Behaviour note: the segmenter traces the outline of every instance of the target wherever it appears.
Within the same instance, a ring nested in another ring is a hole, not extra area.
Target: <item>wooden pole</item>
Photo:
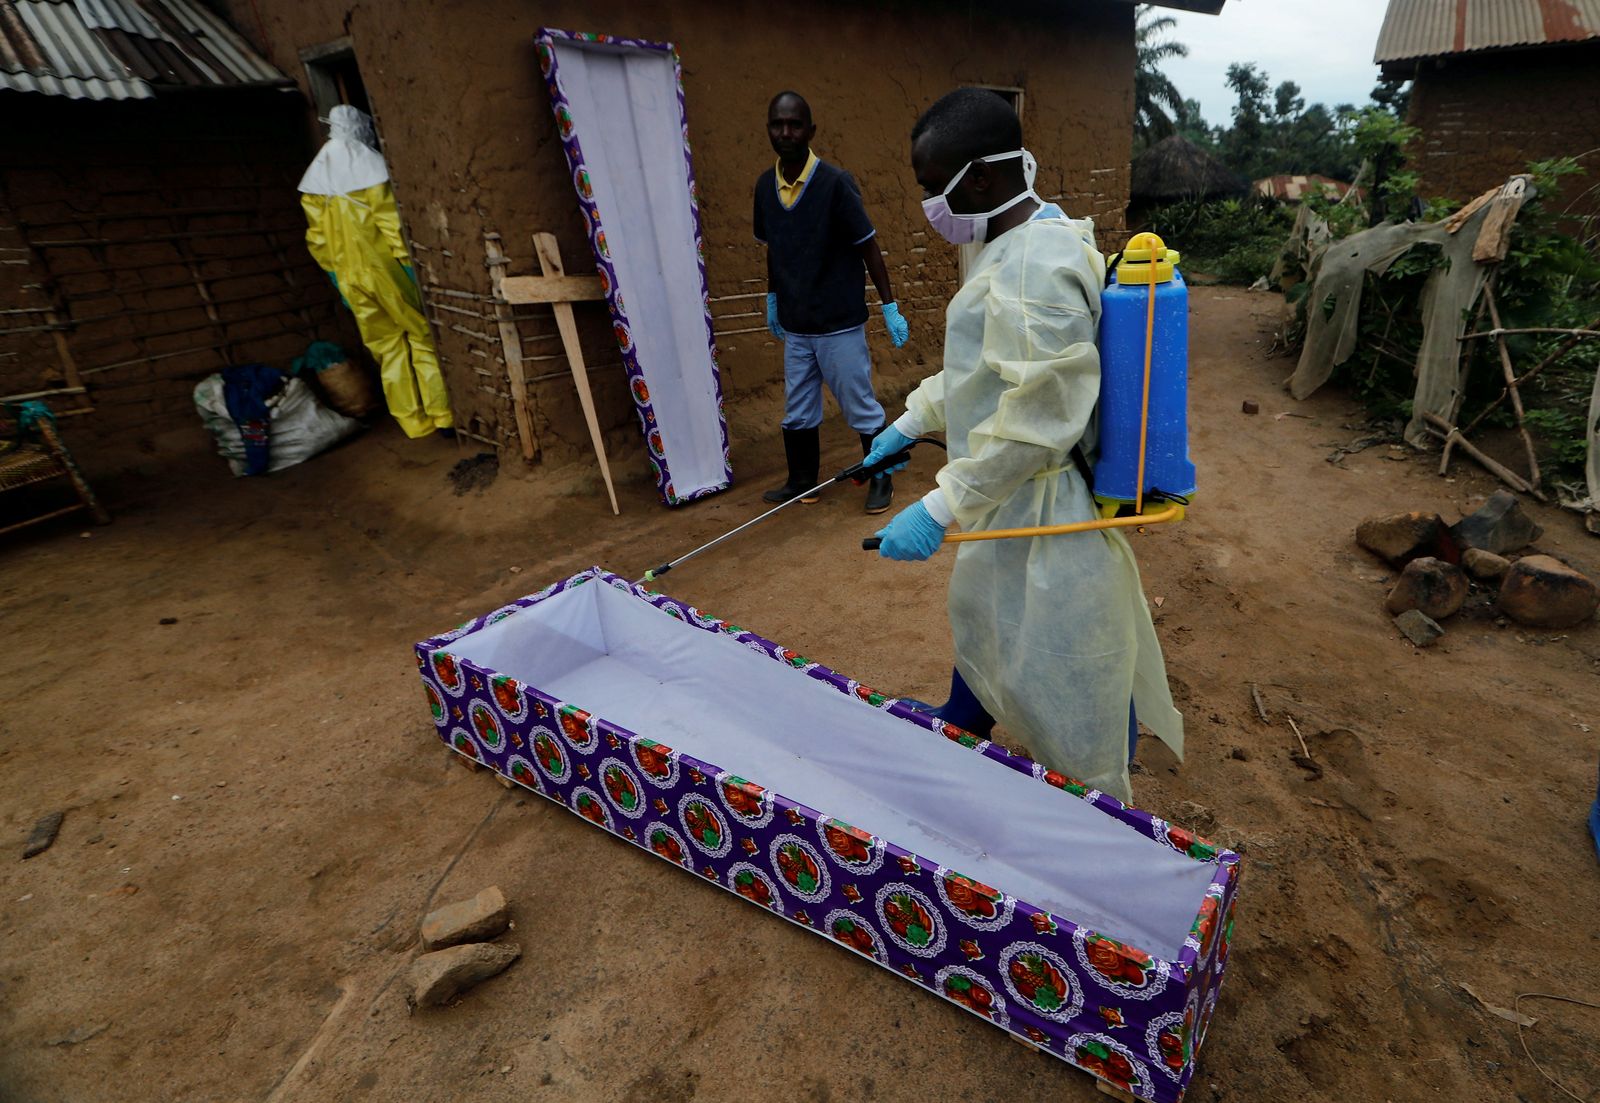
[[[620,512],[599,426],[576,328],[574,312],[570,302],[554,302],[552,306],[583,411],[614,515]],[[534,235],[534,243],[543,276],[565,276],[556,239],[553,234],[541,232]]]
[[[1531,370],[1519,377],[1516,381],[1520,387],[1535,378],[1578,344],[1591,330],[1560,331],[1570,332],[1572,336]],[[1504,391],[1470,423],[1462,432],[1469,433],[1510,396],[1508,389]],[[1593,324],[1600,327],[1600,318]]]
[[[1541,481],[1540,471],[1533,442],[1525,424],[1525,416],[1515,372],[1504,336],[1496,337],[1498,353],[1514,413],[1516,425],[1524,443],[1529,469],[1529,481],[1532,486],[1538,486]],[[1492,288],[1485,288],[1485,295],[1492,324],[1496,330],[1501,330],[1501,321]]]
[[[529,410],[520,336],[512,316],[512,309],[503,299],[504,268],[508,262],[500,245],[500,236],[496,233],[485,233],[486,262],[489,268],[494,301],[494,311],[509,379],[514,414],[524,459],[531,462],[535,456],[535,446]]]
[[[1460,430],[1435,414],[1423,412],[1422,416],[1440,438],[1455,445],[1489,471],[1514,489],[1531,495],[1541,501],[1548,501],[1547,497],[1538,489],[1527,482],[1524,478],[1484,453],[1462,437]]]

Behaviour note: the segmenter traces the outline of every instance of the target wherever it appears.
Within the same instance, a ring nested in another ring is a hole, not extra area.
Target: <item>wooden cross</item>
[[[535,452],[528,406],[521,343],[511,309],[515,305],[546,304],[551,305],[614,515],[620,513],[578,336],[572,303],[583,301],[597,301],[605,299],[599,276],[566,276],[554,234],[540,232],[532,235],[541,270],[541,276],[506,276],[503,271],[508,263],[500,246],[498,233],[484,235],[495,301],[495,313],[508,372],[515,415],[524,457],[531,460]]]

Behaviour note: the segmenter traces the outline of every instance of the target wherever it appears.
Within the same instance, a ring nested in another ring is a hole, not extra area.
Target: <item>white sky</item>
[[[1230,62],[1254,62],[1270,76],[1272,88],[1285,79],[1299,84],[1307,104],[1322,102],[1330,108],[1341,102],[1363,105],[1379,74],[1371,59],[1388,0],[1227,0],[1220,16],[1163,10],[1178,21],[1171,36],[1189,45],[1189,57],[1169,60],[1164,69],[1185,97],[1199,99],[1207,123],[1229,125],[1235,97],[1225,83],[1225,73]]]

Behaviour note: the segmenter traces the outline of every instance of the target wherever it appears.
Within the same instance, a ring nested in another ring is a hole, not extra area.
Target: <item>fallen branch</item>
[[[1287,720],[1301,746],[1302,752],[1308,760],[1314,760],[1310,753],[1306,743],[1293,717],[1286,714]]]
[[[1459,429],[1433,413],[1423,412],[1422,418],[1429,425],[1432,432],[1448,446],[1452,445],[1459,448],[1513,489],[1530,495],[1542,502],[1549,501],[1544,493],[1530,484],[1522,477],[1484,453],[1465,439]]]
[[[1264,723],[1270,722],[1258,686],[1252,682],[1249,687],[1254,706],[1260,720]]]
[[[1509,335],[1528,334],[1566,334],[1580,337],[1589,336],[1600,337],[1600,330],[1584,328],[1536,327],[1526,328],[1505,328],[1497,327],[1490,330],[1466,334],[1458,338],[1459,341],[1466,341],[1478,338],[1491,337],[1496,338]]]

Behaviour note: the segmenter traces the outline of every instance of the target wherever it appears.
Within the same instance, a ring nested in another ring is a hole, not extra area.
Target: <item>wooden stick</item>
[[[1302,752],[1308,760],[1313,760],[1306,743],[1292,715],[1286,714],[1286,718],[1302,748]]]
[[[45,417],[37,422],[37,430],[47,449],[54,457],[78,495],[83,507],[88,510],[99,524],[109,524],[111,518],[99,501],[70,454],[65,448],[51,419]]]
[[[526,383],[522,363],[522,349],[520,335],[512,318],[510,306],[497,302],[493,308],[509,378],[514,415],[525,461],[532,461],[535,456],[535,443],[529,410]],[[499,262],[505,259],[498,236],[486,234],[484,240],[491,278],[492,292],[497,300],[504,299],[504,264]]]
[[[1466,341],[1478,338],[1525,334],[1567,334],[1581,337],[1588,336],[1600,337],[1600,330],[1583,328],[1538,327],[1516,328],[1496,328],[1490,330],[1471,333],[1462,336],[1457,340]]]
[[[620,514],[580,345],[572,304],[558,301],[552,306],[596,454],[614,515]],[[555,236],[547,231],[534,234],[535,249],[539,259],[542,275],[565,275]]]
[[[17,402],[48,397],[66,395],[78,395],[86,393],[86,389],[80,386],[42,390],[20,394],[0,395],[0,402]]]
[[[1452,442],[1481,465],[1514,489],[1529,494],[1541,501],[1548,501],[1548,497],[1520,476],[1484,453],[1462,437],[1460,430],[1436,415],[1424,411],[1422,415],[1425,422],[1434,427],[1436,435],[1443,441]]]
[[[175,216],[204,216],[236,214],[262,215],[275,212],[280,209],[254,206],[237,206],[214,208],[176,208],[168,210],[153,210],[122,212],[96,212],[77,219],[55,219],[38,221],[19,220],[20,225],[31,230],[37,230],[45,227],[97,225],[106,221],[150,220],[169,218]]]
[[[55,239],[31,242],[35,248],[54,248],[105,247],[127,245],[150,244],[221,237],[270,236],[275,234],[303,232],[304,226],[288,225],[284,226],[256,226],[219,230],[205,230],[171,234],[116,238]],[[182,263],[175,260],[173,264]]]
[[[1519,377],[1516,382],[1520,386],[1532,380],[1567,353],[1584,338],[1579,334],[1571,337],[1531,370]],[[1487,407],[1464,429],[1462,433],[1470,433],[1509,396],[1509,390],[1503,390],[1501,394]],[[1595,324],[1600,325],[1600,319]]]
[[[1496,340],[1499,357],[1506,382],[1506,388],[1509,392],[1517,428],[1523,440],[1528,460],[1530,485],[1537,486],[1542,481],[1534,444],[1525,423],[1525,413],[1517,385],[1515,372],[1504,337],[1500,336]],[[1485,288],[1484,292],[1492,324],[1496,330],[1501,330],[1501,321],[1492,288]]]
[[[18,522],[0,527],[0,534],[4,534],[55,518],[85,510],[87,507],[81,503],[77,503]]]
[[[1264,704],[1258,686],[1252,682],[1249,687],[1254,706],[1260,720],[1264,723],[1270,722]]]
[[[70,388],[77,389],[83,396],[79,409],[87,410],[93,408],[92,400],[88,398],[76,360],[63,330],[52,331],[52,338],[64,378]],[[59,320],[58,314],[53,310],[46,314],[46,318],[53,323]]]
[[[101,338],[91,342],[80,342],[79,350],[86,352],[119,345],[131,341],[141,341],[159,337],[174,336],[216,328],[216,323],[209,319],[204,323],[174,327],[124,336]],[[231,325],[297,313],[302,310],[307,310],[330,306],[328,302],[304,301],[296,304],[285,304],[273,309],[232,316],[226,321]],[[200,303],[174,308],[173,313],[200,308]],[[214,347],[223,349],[229,342],[224,340]]]
[[[71,327],[66,324],[57,322],[57,323],[26,326],[6,329],[0,329],[0,338],[4,338],[23,334],[66,330]]]

